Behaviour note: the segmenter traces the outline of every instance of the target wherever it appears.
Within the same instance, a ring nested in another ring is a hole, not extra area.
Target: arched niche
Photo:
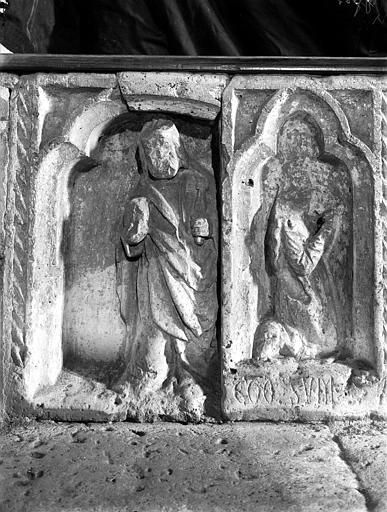
[[[117,228],[121,220],[126,198],[137,179],[135,148],[137,134],[145,122],[154,117],[167,117],[175,121],[190,152],[209,168],[213,166],[212,139],[213,125],[208,121],[202,121],[200,107],[196,118],[194,107],[190,117],[160,112],[130,112],[119,102],[100,98],[74,112],[66,124],[63,137],[51,142],[44,150],[34,176],[30,207],[31,212],[30,235],[33,242],[30,252],[29,275],[28,328],[25,338],[29,353],[24,370],[26,394],[30,398],[44,387],[55,384],[64,365],[74,368],[81,361],[90,367],[102,363],[117,368],[118,360],[125,355],[126,327],[120,313],[120,298],[116,288],[115,248],[119,239]]]
[[[24,370],[24,384],[27,397],[31,398],[38,390],[55,383],[62,369],[63,362],[62,341],[62,329],[65,289],[62,247],[63,224],[70,213],[68,181],[75,168],[89,169],[95,164],[88,155],[92,148],[92,143],[102,132],[107,123],[125,110],[122,103],[103,99],[101,102],[93,101],[78,111],[73,112],[65,126],[63,136],[50,142],[42,151],[37,167],[32,170],[29,203],[29,217],[28,234],[30,241],[27,274],[26,322],[25,342],[28,352]]]
[[[274,95],[262,111],[256,127],[256,135],[249,139],[235,155],[229,165],[231,177],[231,190],[227,191],[229,203],[226,208],[227,234],[223,251],[224,281],[232,283],[227,296],[229,316],[223,315],[223,340],[227,347],[230,366],[251,357],[254,334],[268,306],[269,296],[268,280],[263,263],[263,243],[252,242],[257,221],[257,214],[266,208],[261,219],[265,230],[270,206],[265,188],[265,174],[276,171],[278,134],[285,121],[301,111],[315,122],[321,132],[322,143],[320,160],[332,166],[340,167],[348,176],[351,192],[350,204],[351,226],[350,254],[346,261],[352,266],[347,273],[351,276],[351,289],[347,299],[351,303],[350,310],[351,325],[341,343],[346,346],[349,357],[365,360],[370,364],[379,367],[377,356],[380,344],[377,327],[378,305],[374,295],[375,276],[378,271],[378,262],[374,252],[379,242],[375,218],[377,181],[378,177],[374,172],[377,167],[376,159],[368,147],[351,134],[345,115],[336,101],[325,91],[317,92],[315,87],[282,89]]]
[[[70,215],[66,222],[63,249],[66,287],[63,328],[63,350],[65,358],[65,365],[83,372],[92,361],[101,367],[106,364],[113,373],[126,357],[127,349],[126,329],[128,320],[123,312],[123,298],[120,289],[119,275],[121,271],[120,258],[120,229],[127,201],[139,178],[136,150],[138,135],[145,123],[155,118],[167,118],[173,120],[179,131],[187,151],[209,169],[212,167],[211,137],[211,124],[204,122],[195,122],[181,116],[162,113],[127,112],[116,118],[106,126],[95,148],[90,155],[97,165],[85,173],[78,167],[69,180]]]

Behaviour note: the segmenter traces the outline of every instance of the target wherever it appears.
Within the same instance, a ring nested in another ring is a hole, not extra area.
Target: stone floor
[[[27,425],[15,427],[1,436],[0,471],[0,512],[22,511],[29,512],[83,511],[124,512],[229,512],[233,511],[276,512],[336,511],[345,512],[385,512],[387,508],[387,430],[382,423],[351,422],[320,425],[262,423],[206,424],[201,425],[116,423],[112,424],[91,424],[40,422],[31,422]]]

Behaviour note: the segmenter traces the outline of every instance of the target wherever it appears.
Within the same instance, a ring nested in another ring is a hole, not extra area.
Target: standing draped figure
[[[126,270],[121,277],[121,299],[123,317],[128,326],[126,368],[122,381],[128,382],[135,391],[147,393],[173,386],[176,393],[187,398],[193,394],[199,394],[198,381],[205,373],[215,337],[215,325],[217,313],[217,219],[214,178],[209,171],[200,165],[189,160],[177,128],[171,121],[157,120],[145,124],[140,134],[138,143],[139,183],[128,200],[124,218],[121,238],[126,258]]]
[[[344,195],[345,175],[341,178],[342,184],[338,186],[333,182],[338,176],[332,165],[320,159],[321,149],[318,143],[316,128],[301,114],[284,123],[279,135],[278,146],[278,160],[280,164],[280,177],[275,196],[268,215],[265,239],[265,267],[271,283],[271,307],[258,326],[253,347],[253,359],[273,359],[280,356],[291,356],[301,359],[320,357],[333,353],[344,336],[340,316],[340,309],[344,312],[344,306],[340,302],[339,288],[334,276],[333,270],[336,264],[332,253],[343,231],[343,217],[347,214]]]

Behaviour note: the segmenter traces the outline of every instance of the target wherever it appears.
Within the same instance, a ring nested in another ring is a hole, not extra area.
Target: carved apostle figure
[[[217,246],[217,220],[214,178],[207,169],[189,160],[177,128],[170,120],[156,120],[145,124],[140,134],[138,144],[139,182],[128,202],[123,222],[122,243],[131,267],[131,283],[123,283],[131,297],[124,312],[128,325],[128,365],[123,380],[128,381],[137,392],[150,393],[172,385],[174,392],[188,400],[200,401],[204,398],[195,378],[205,373],[206,354],[214,338],[217,312],[216,284]]]
[[[253,359],[272,359],[281,355],[302,358],[320,357],[337,348],[340,326],[337,318],[340,307],[336,285],[333,278],[330,254],[340,235],[344,210],[343,197],[333,182],[332,167],[319,159],[320,152],[315,127],[300,116],[285,122],[279,136],[278,149],[281,172],[280,182],[268,217],[265,244],[266,271],[271,279],[272,309],[262,320],[257,330],[253,352]]]

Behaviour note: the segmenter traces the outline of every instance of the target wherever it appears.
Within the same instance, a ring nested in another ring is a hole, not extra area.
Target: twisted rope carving
[[[17,102],[17,166],[14,187],[15,206],[14,215],[15,236],[14,241],[13,272],[13,302],[12,325],[12,345],[11,352],[14,363],[20,367],[24,366],[27,350],[25,342],[25,327],[27,284],[27,266],[29,243],[28,231],[29,221],[29,213],[28,209],[29,199],[29,181],[31,166],[31,155],[30,148],[33,128],[32,117],[29,106],[26,93],[19,91]]]
[[[383,343],[385,355],[385,363],[387,356],[387,91],[383,91],[382,98],[381,112],[382,118],[382,193],[382,202],[381,215],[383,234]]]

